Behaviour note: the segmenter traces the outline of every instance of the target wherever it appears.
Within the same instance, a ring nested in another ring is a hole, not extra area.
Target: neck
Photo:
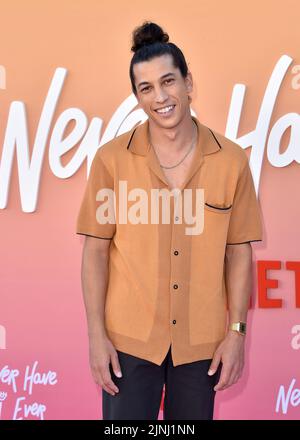
[[[155,148],[163,153],[167,153],[171,150],[175,153],[179,153],[186,150],[186,148],[190,146],[192,141],[195,137],[197,129],[196,125],[192,119],[191,115],[189,113],[177,126],[169,128],[160,127],[149,118],[149,128],[150,142]]]

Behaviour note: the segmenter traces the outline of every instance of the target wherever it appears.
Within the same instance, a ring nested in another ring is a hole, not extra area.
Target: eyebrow
[[[176,76],[172,73],[170,72],[168,73],[167,73],[161,76],[160,78],[161,80],[164,79],[169,76]],[[139,87],[143,85],[149,84],[149,82],[145,81],[141,82],[138,84],[138,88]]]

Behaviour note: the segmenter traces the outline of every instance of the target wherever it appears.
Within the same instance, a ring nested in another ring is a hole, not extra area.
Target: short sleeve
[[[114,210],[114,180],[103,161],[99,150],[98,150],[92,162],[88,179],[81,204],[78,215],[76,225],[76,233],[105,239],[112,239],[116,229]]]
[[[239,176],[232,205],[232,208],[227,237],[227,244],[240,244],[253,241],[262,241],[262,228],[261,215],[258,201],[256,195],[254,184],[247,156],[240,175]]]

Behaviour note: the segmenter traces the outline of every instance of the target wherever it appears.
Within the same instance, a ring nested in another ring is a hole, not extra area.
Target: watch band
[[[238,321],[240,322],[231,323],[229,327],[232,330],[236,331],[241,334],[246,335],[246,323],[244,322]]]

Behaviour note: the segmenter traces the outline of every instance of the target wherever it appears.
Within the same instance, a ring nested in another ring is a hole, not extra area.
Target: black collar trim
[[[215,136],[212,130],[208,127],[214,138],[217,143],[218,144],[220,149],[222,149],[222,148],[219,142]]]

